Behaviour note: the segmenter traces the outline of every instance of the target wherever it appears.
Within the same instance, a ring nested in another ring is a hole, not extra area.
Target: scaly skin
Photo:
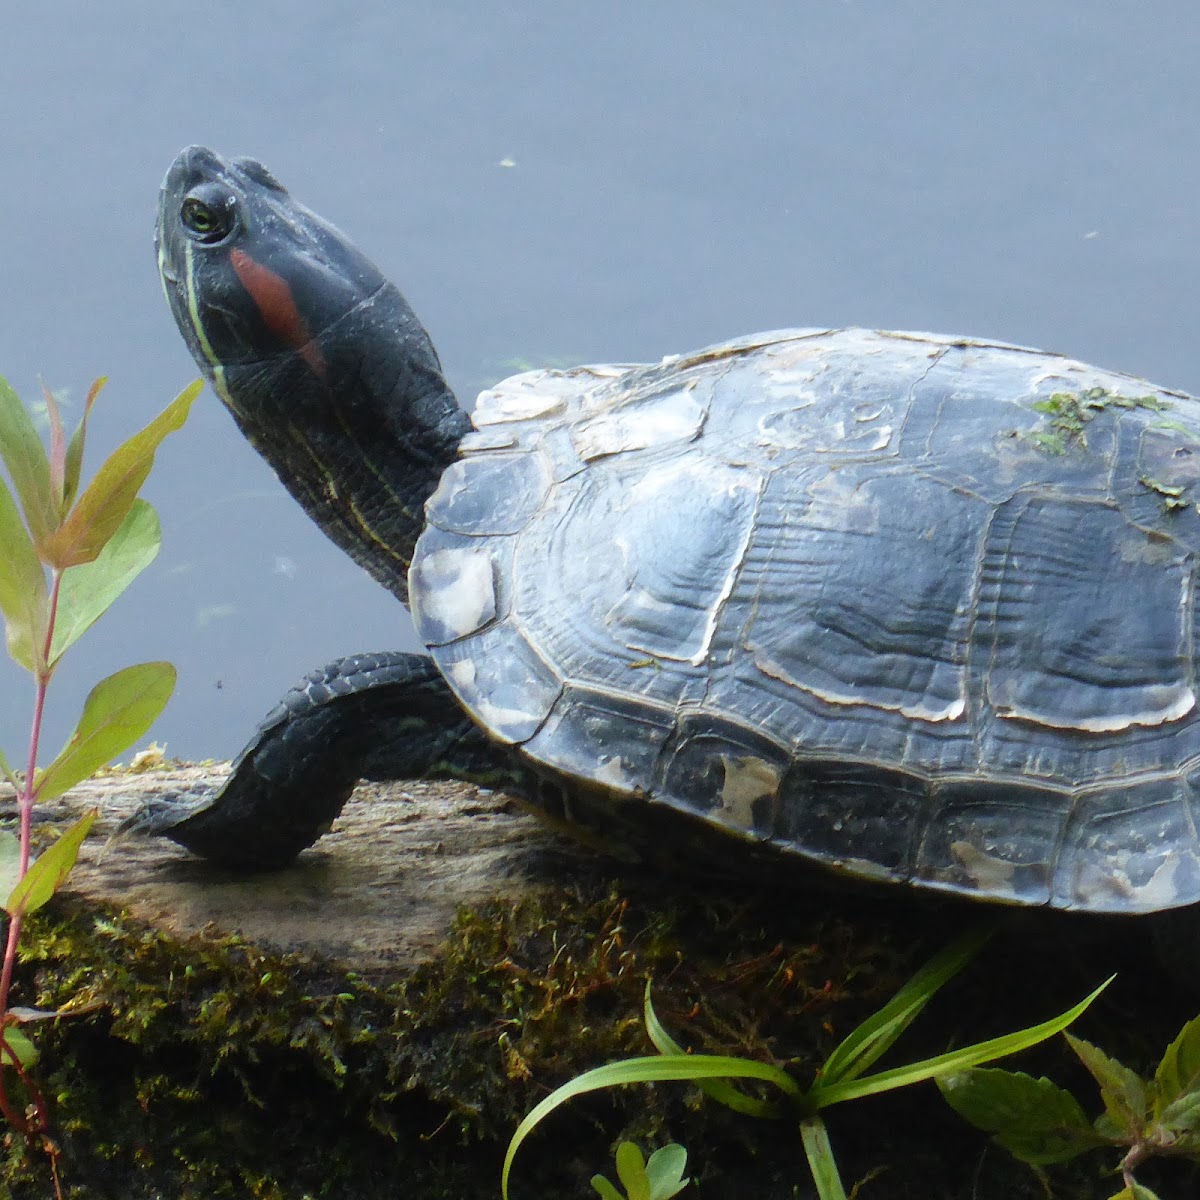
[[[382,780],[401,778],[461,779],[520,792],[530,789],[529,773],[494,745],[465,714],[429,658],[397,652],[346,657],[312,673],[283,697],[234,764],[230,777],[220,790],[204,789],[148,802],[125,826],[125,831],[162,834],[210,860],[241,871],[284,867],[328,830],[359,779]]]

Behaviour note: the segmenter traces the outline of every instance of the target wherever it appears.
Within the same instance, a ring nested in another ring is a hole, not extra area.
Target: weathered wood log
[[[356,791],[332,830],[288,869],[256,875],[236,875],[213,867],[167,840],[133,835],[111,840],[118,825],[148,796],[221,780],[229,767],[220,764],[101,776],[79,785],[60,800],[37,807],[37,824],[65,825],[93,806],[100,814],[64,890],[123,906],[141,920],[178,936],[208,929],[239,934],[264,949],[329,958],[356,970],[403,969],[431,957],[458,908],[502,896],[516,901],[547,881],[566,879],[588,853],[521,810],[508,797],[459,783],[364,784]],[[0,798],[13,805],[10,788]]]

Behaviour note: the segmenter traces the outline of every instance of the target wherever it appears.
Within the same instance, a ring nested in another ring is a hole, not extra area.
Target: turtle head
[[[156,240],[161,281],[179,330],[202,371],[252,444],[326,533],[386,586],[405,598],[407,566],[423,521],[423,505],[470,425],[446,385],[432,342],[400,293],[344,234],[302,205],[255,159],[224,159],[205,147],[182,150],[167,173],[160,194]]]
[[[295,358],[319,378],[329,369],[320,350],[334,326],[388,284],[376,267],[337,229],[297,202],[262,164],[247,158],[224,160],[206,147],[185,148],[169,169],[160,194],[157,234],[159,267],[168,302],[193,355],[209,375],[259,374],[273,366],[280,370]]]

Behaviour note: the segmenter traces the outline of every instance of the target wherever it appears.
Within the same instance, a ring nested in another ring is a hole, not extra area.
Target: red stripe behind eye
[[[284,278],[255,260],[242,249],[232,249],[230,256],[234,271],[257,307],[266,327],[284,343],[295,350],[318,376],[325,377],[325,363],[307,325],[296,306],[290,286]]]

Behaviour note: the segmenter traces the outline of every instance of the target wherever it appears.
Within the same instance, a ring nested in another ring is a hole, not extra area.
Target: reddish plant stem
[[[58,1168],[58,1159],[61,1152],[59,1146],[48,1136],[49,1120],[44,1098],[40,1090],[10,1048],[5,1046],[0,1054],[0,1062],[11,1067],[29,1091],[33,1120],[13,1110],[6,1095],[3,1099],[3,1105],[0,1109],[7,1120],[31,1142],[38,1140],[49,1161],[56,1200],[62,1200],[61,1181]]]
[[[20,853],[18,879],[23,878],[28,871],[31,854],[31,833],[35,775],[44,715],[46,694],[53,671],[50,659],[62,574],[59,569],[52,569],[46,630],[40,658],[36,664],[34,705],[31,723],[29,748],[24,779],[18,796]],[[21,912],[10,915],[2,967],[0,971],[0,1031],[7,1027],[8,1002],[23,916]],[[14,1110],[4,1082],[4,1073],[0,1069],[0,1112],[11,1125],[25,1133],[31,1132],[30,1123]],[[6,1046],[4,1051],[15,1061],[16,1055]],[[41,1109],[41,1097],[37,1094],[34,1105]],[[20,1065],[16,1063],[18,1074],[24,1078]]]

